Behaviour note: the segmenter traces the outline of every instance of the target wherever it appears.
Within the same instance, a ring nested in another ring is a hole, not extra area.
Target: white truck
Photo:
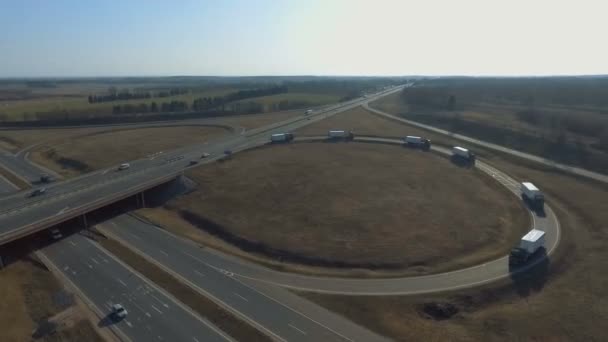
[[[293,134],[291,133],[279,133],[275,134],[272,134],[270,138],[271,143],[280,143],[289,142],[293,140],[294,138]]]
[[[473,163],[475,162],[476,157],[474,153],[467,149],[459,146],[456,146],[452,148],[452,156],[453,158],[457,158]]]
[[[522,198],[530,203],[533,207],[542,208],[544,205],[544,196],[542,192],[531,182],[521,182],[521,190]]]
[[[303,113],[306,115],[309,115],[313,113],[313,110],[311,109],[307,110]]]
[[[338,140],[342,139],[347,140],[351,140],[355,137],[352,131],[338,130],[330,130],[328,133],[328,139],[333,140]]]
[[[522,237],[518,246],[512,249],[509,255],[509,265],[522,265],[526,263],[532,255],[533,255],[537,252],[542,248],[544,248],[545,242],[545,232],[537,229],[533,229]]]
[[[416,136],[406,136],[404,139],[404,143],[409,146],[413,147],[417,147],[425,149],[429,149],[431,145],[431,141],[428,139],[422,137]]]

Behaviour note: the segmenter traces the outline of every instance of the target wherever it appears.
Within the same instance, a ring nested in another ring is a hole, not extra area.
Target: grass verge
[[[185,303],[201,316],[205,318],[238,341],[270,341],[271,339],[259,331],[235,316],[217,304],[201,295],[191,288],[183,284],[173,277],[158,267],[114,240],[99,236],[98,241],[101,245],[128,265],[165,290],[183,303]]]

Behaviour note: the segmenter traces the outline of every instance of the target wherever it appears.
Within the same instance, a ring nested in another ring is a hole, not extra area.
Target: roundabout
[[[533,228],[543,230],[546,234],[546,254],[517,269],[509,268],[507,255],[472,266],[452,271],[428,275],[385,278],[342,278],[296,274],[278,271],[208,248],[201,248],[193,242],[182,239],[162,229],[153,226],[137,224],[135,218],[126,217],[118,223],[129,227],[134,234],[155,235],[158,242],[157,249],[170,244],[179,247],[193,265],[198,264],[213,268],[226,276],[242,282],[256,281],[303,291],[334,294],[365,295],[410,295],[454,290],[477,286],[508,278],[516,280],[517,276],[540,265],[544,269],[548,267],[549,258],[558,245],[560,237],[560,228],[558,220],[549,206],[545,204],[545,216],[540,216],[529,210]],[[519,199],[519,182],[482,161],[478,161],[475,167],[484,172],[501,184]],[[150,248],[153,246],[144,246],[118,229],[108,229],[110,233],[123,242],[136,248]],[[401,145],[402,141],[398,139],[363,137],[356,137],[355,142],[377,143]],[[450,154],[449,150],[441,147],[433,147],[433,153]],[[301,141],[319,141],[325,137],[308,137],[295,140]]]

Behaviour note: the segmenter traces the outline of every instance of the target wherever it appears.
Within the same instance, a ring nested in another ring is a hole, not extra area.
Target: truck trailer
[[[429,149],[431,145],[431,141],[428,139],[422,137],[416,136],[406,136],[404,139],[404,143],[408,146],[412,147],[416,147],[425,149]]]
[[[279,133],[277,134],[272,134],[270,138],[270,141],[273,143],[281,143],[293,141],[294,137],[292,133]]]
[[[533,183],[529,182],[521,182],[521,190],[522,198],[527,201],[535,207],[540,208],[544,207],[544,195]]]
[[[512,249],[509,255],[509,265],[522,265],[526,263],[532,255],[536,253],[542,248],[544,248],[545,242],[545,232],[537,229],[533,229],[522,237],[518,246]]]
[[[473,153],[469,150],[465,148],[457,146],[456,146],[452,148],[452,157],[455,158],[461,159],[471,163],[474,163],[476,158],[475,154]]]
[[[341,139],[346,140],[350,140],[354,139],[354,135],[352,131],[338,130],[330,130],[328,133],[328,139],[333,140],[339,140]]]

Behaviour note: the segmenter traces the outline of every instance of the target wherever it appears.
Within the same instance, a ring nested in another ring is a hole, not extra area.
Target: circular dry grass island
[[[424,152],[397,146],[360,143],[325,143],[319,142],[268,146],[241,153],[232,160],[194,169],[189,174],[198,184],[198,189],[171,202],[168,207],[178,210],[181,216],[211,235],[218,237],[257,260],[276,265],[286,270],[317,274],[391,276],[438,273],[474,265],[506,255],[517,240],[530,226],[529,216],[517,198],[488,176],[476,169],[465,169],[452,164],[448,159],[431,152]]]

